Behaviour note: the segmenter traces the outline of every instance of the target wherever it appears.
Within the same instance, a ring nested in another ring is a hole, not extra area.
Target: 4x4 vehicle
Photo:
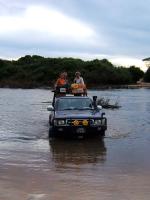
[[[51,112],[49,116],[49,121],[50,125],[49,136],[52,137],[62,134],[69,135],[82,135],[93,134],[91,135],[98,134],[102,136],[106,135],[105,134],[105,130],[107,129],[107,121],[106,117],[103,116],[106,114],[101,111],[102,107],[96,105],[96,97],[94,97],[92,101],[92,99],[86,96],[63,96],[65,97],[60,97],[55,99],[55,104],[54,102],[53,106],[48,106],[47,110]]]

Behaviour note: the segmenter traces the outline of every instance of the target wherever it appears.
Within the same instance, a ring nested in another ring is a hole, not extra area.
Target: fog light
[[[83,120],[82,124],[85,126],[88,126],[88,121],[87,120]]]

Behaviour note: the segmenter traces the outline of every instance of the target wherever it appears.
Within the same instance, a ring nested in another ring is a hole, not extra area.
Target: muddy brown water
[[[99,200],[150,200],[150,158],[149,154],[150,150],[150,89],[121,90],[89,91],[90,96],[95,95],[107,97],[114,101],[119,101],[122,107],[117,110],[104,110],[108,119],[108,129],[105,137],[103,141],[96,138],[91,139],[69,140],[62,139],[48,140],[48,111],[46,110],[48,103],[52,98],[52,93],[48,90],[44,90],[0,89],[0,200]]]

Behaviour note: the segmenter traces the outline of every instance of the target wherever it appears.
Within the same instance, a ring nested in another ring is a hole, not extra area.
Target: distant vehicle
[[[47,110],[50,111],[49,120],[50,128],[49,133],[49,137],[53,137],[61,135],[76,136],[85,136],[90,134],[93,135],[97,135],[104,136],[107,128],[107,121],[106,117],[104,117],[105,113],[102,112],[102,107],[96,105],[96,98],[98,97],[93,96],[93,100],[90,98],[86,96],[73,96],[69,95],[71,96],[64,96],[57,98],[55,98],[55,100],[52,105],[48,106]]]

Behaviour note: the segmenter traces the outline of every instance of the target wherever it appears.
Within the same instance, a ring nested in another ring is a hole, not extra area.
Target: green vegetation
[[[53,86],[54,83],[60,72],[67,71],[68,73],[69,80],[72,81],[74,77],[74,73],[79,70],[84,78],[86,82],[88,87],[96,86],[109,85],[120,85],[134,83],[141,78],[142,78],[144,73],[140,69],[133,66],[129,68],[121,67],[116,67],[112,65],[109,61],[105,59],[101,60],[84,61],[80,59],[68,58],[46,58],[39,56],[35,55],[31,56],[29,55],[24,56],[26,57],[22,57],[15,61],[0,60],[0,87],[12,87],[31,88],[38,87]]]
[[[144,81],[146,82],[150,82],[150,67],[149,67],[144,75]]]
[[[132,77],[132,81],[135,83],[140,80],[140,77],[141,79],[144,75],[144,72],[138,68],[134,66],[131,66],[129,69],[130,72]]]

